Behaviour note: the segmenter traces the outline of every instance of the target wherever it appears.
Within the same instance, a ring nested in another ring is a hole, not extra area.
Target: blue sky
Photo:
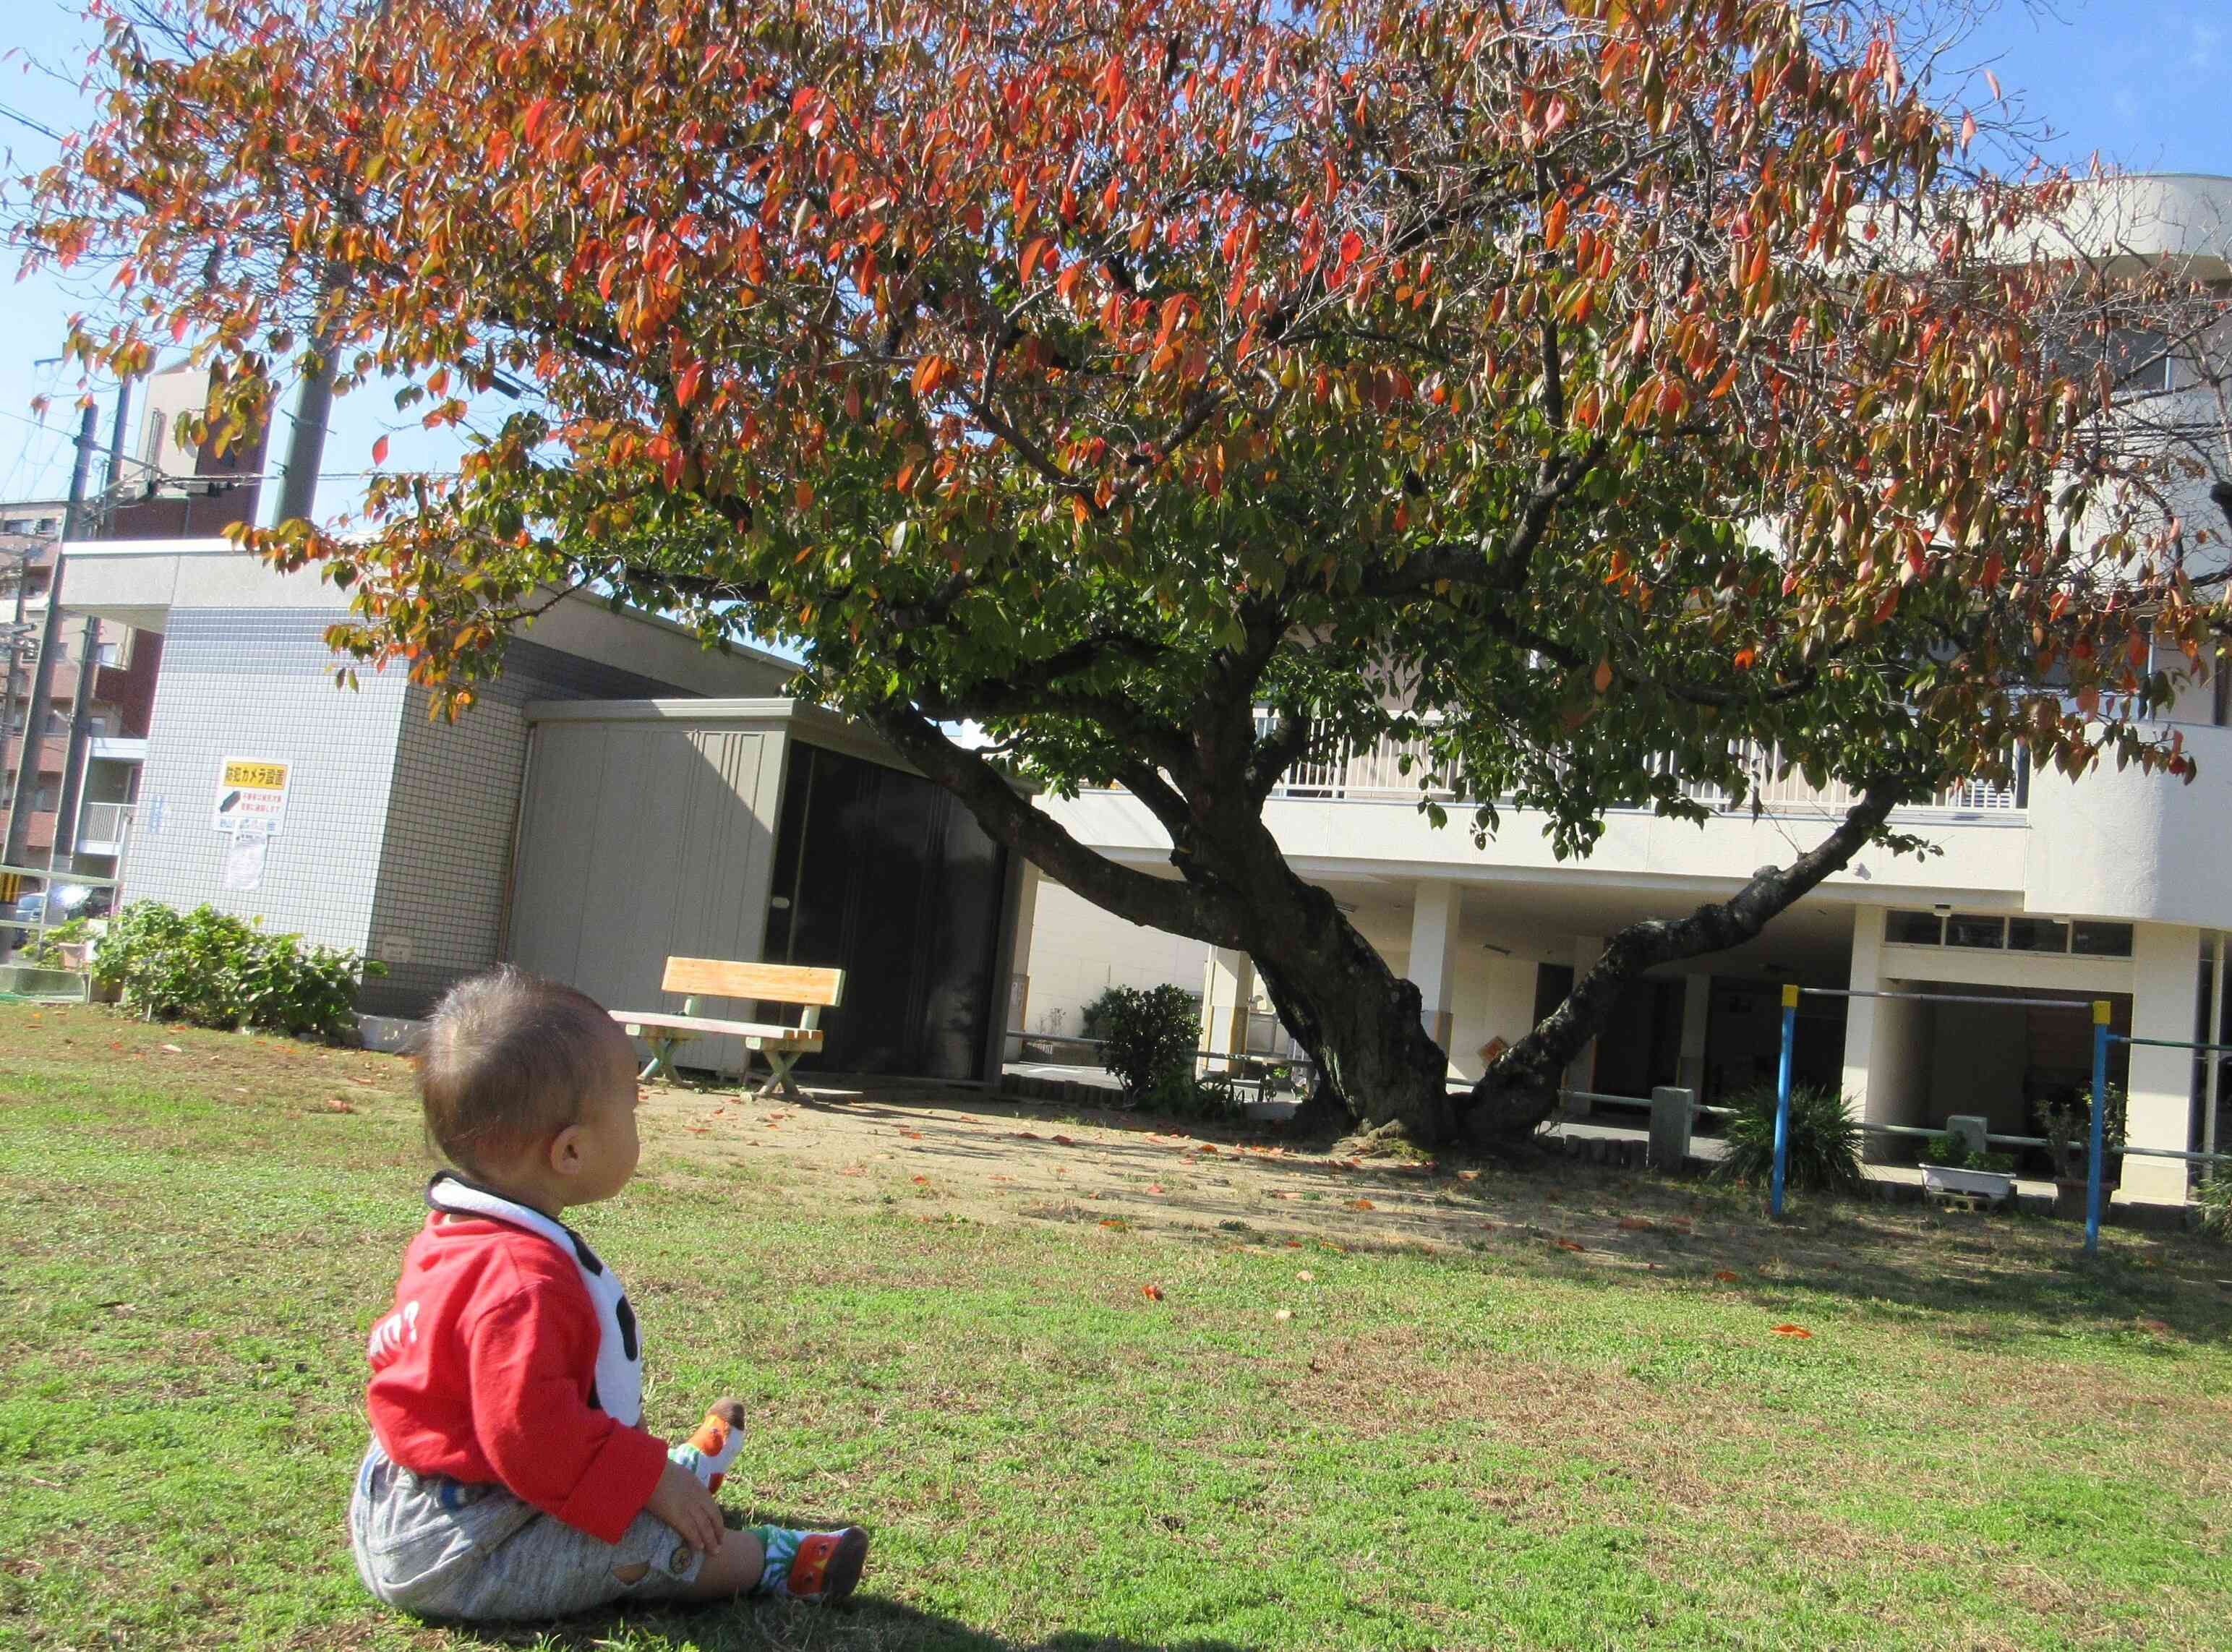
[[[2022,116],[2051,130],[2042,152],[2051,161],[2080,166],[2094,155],[2131,169],[2232,175],[2232,119],[2224,88],[2232,79],[2232,8],[2223,0],[2180,0],[2164,5],[2137,0],[2055,0],[2052,8],[2006,0],[1943,63],[1950,75],[1989,66]],[[38,360],[58,353],[68,314],[98,293],[98,282],[76,284],[76,291],[47,279],[0,285],[0,501],[59,492],[67,488],[75,379]],[[82,10],[43,0],[11,0],[0,21],[0,106],[58,129],[81,124],[89,111],[70,81],[42,71],[29,59],[71,71],[93,38]],[[390,465],[415,468],[445,464],[447,453],[374,393],[341,404],[326,459],[329,473],[366,468],[374,438],[393,428]],[[0,172],[11,178],[51,156],[51,142],[0,112]],[[339,476],[320,492],[321,515],[346,509],[359,484]],[[42,428],[28,405],[41,392],[56,394],[57,406]]]

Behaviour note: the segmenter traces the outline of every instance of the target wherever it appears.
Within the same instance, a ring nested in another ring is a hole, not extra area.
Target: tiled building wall
[[[526,703],[542,699],[690,697],[685,690],[517,638],[509,645],[502,677],[477,690],[476,703],[453,723],[431,716],[431,695],[410,689],[403,712],[371,926],[371,952],[390,972],[366,986],[360,1005],[373,1013],[416,1015],[448,984],[496,961],[510,872],[512,841],[527,752]]]
[[[402,672],[362,672],[358,691],[336,687],[323,632],[345,610],[261,608],[174,609],[166,632],[124,894],[188,908],[204,903],[324,944],[365,949],[381,858],[398,731],[407,695]],[[226,757],[270,759],[290,765],[287,816],[266,850],[259,888],[232,892],[221,888],[223,857],[230,839],[211,824]]]

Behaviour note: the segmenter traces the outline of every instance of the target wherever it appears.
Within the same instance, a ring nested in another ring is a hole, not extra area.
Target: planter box
[[[1924,1163],[1920,1166],[1926,1194],[1984,1199],[1995,1204],[2005,1202],[2014,1195],[2016,1179],[2013,1174],[1940,1166]]]

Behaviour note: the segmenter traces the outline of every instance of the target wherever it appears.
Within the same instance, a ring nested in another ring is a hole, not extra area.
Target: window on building
[[[1886,923],[1886,941],[1892,943],[1935,946],[1942,944],[1943,921],[1936,915],[1927,911],[1894,910],[1888,914]]]
[[[2071,951],[2085,956],[2127,957],[2131,956],[2133,930],[2129,923],[2081,922],[2073,923]]]
[[[35,788],[32,807],[33,813],[51,813],[57,808],[59,801],[57,787],[50,783],[42,783]]]
[[[2047,918],[2016,917],[2008,919],[2007,945],[2009,950],[2060,954],[2069,951],[2070,927],[2067,923]]]
[[[2131,395],[2164,392],[2177,388],[2176,364],[2170,340],[2164,334],[2141,328],[2118,328],[2110,335],[2107,347],[2109,366],[2116,394]]]
[[[52,517],[42,517],[37,520],[36,531],[42,534],[51,534],[55,531],[58,524],[58,519]]]
[[[0,521],[0,532],[13,534],[27,534],[33,531],[30,518],[10,518]]]
[[[1999,950],[2005,947],[2005,921],[2003,917],[1956,913],[1946,921],[1945,943],[1946,946]]]

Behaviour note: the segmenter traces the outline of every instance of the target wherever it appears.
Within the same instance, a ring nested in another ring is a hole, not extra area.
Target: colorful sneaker
[[[868,1532],[853,1526],[839,1531],[808,1532],[800,1541],[782,1592],[795,1600],[827,1603],[842,1602],[853,1593],[861,1574],[869,1546]]]

